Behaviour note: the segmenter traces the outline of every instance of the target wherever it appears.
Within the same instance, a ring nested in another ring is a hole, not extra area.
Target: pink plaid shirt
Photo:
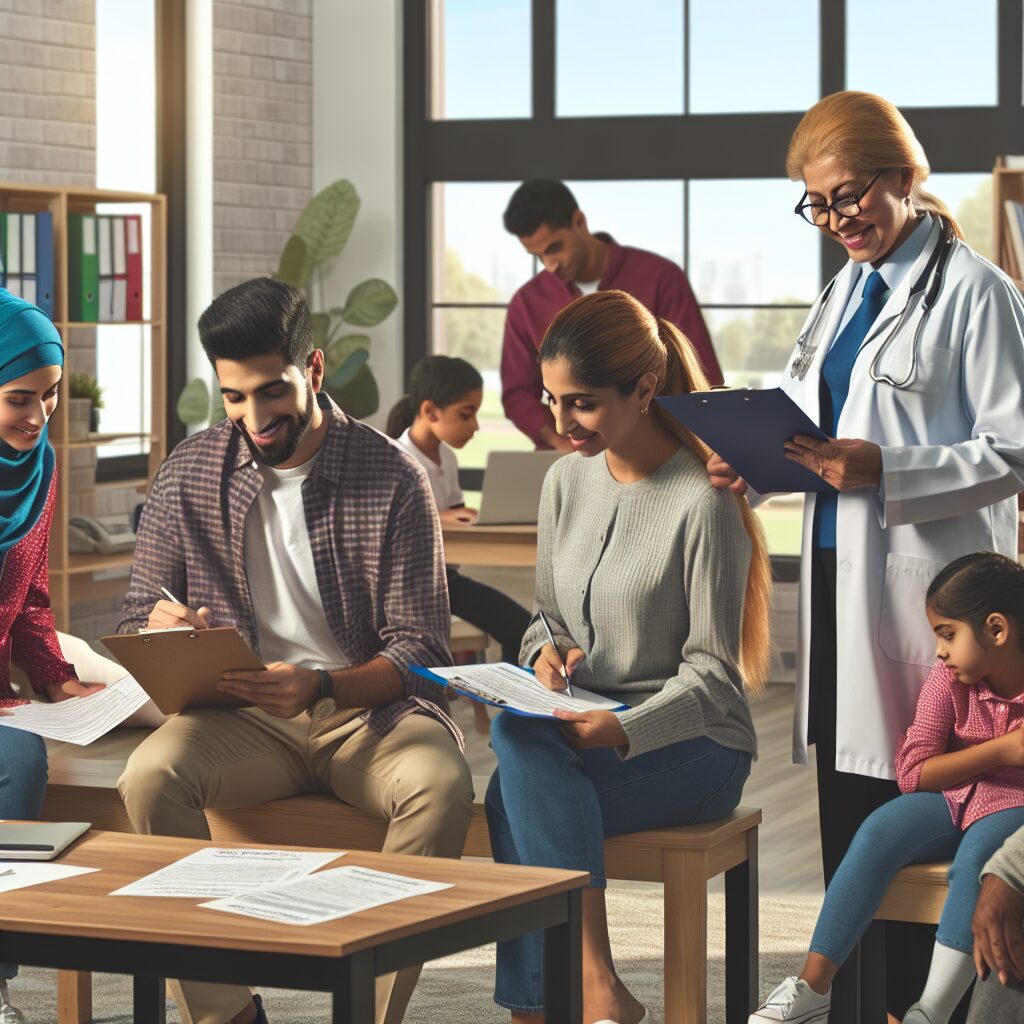
[[[899,741],[895,759],[896,778],[903,793],[918,791],[922,766],[930,757],[967,748],[1000,736],[1024,725],[1024,694],[1009,701],[993,693],[986,683],[963,685],[943,663],[937,661],[926,679],[919,694],[913,723]],[[1002,810],[1024,806],[1024,767],[1000,766],[987,773],[944,792],[954,823],[964,830],[982,817]]]

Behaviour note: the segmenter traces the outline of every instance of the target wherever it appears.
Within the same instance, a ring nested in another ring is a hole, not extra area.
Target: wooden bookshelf
[[[73,603],[116,594],[127,587],[125,580],[93,579],[94,573],[131,566],[132,554],[70,554],[68,541],[70,457],[72,451],[93,448],[119,440],[149,441],[146,478],[125,480],[124,487],[146,488],[166,454],[167,384],[166,289],[166,199],[164,195],[85,188],[0,184],[0,211],[24,213],[50,211],[53,221],[54,322],[68,350],[71,337],[75,331],[130,327],[141,333],[141,343],[149,346],[150,378],[148,382],[150,419],[148,432],[128,435],[102,432],[70,440],[68,404],[62,400],[51,418],[49,436],[56,453],[59,476],[57,507],[50,543],[50,595],[58,628],[67,632]],[[140,321],[87,323],[69,322],[68,214],[96,212],[99,205],[149,206],[149,247],[143,252],[144,274],[148,273],[147,294],[148,318]]]

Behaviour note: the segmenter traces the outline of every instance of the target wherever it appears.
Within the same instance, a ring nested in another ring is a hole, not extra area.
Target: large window
[[[611,0],[437,0],[405,4],[405,367],[432,350],[462,355],[482,369],[486,385],[482,431],[460,457],[462,467],[481,467],[491,449],[530,446],[501,413],[499,367],[505,308],[514,290],[540,269],[502,227],[501,214],[516,183],[530,177],[557,177],[572,187],[592,229],[608,231],[619,241],[658,252],[684,267],[701,304],[728,384],[768,386],[777,381],[812,299],[843,262],[842,252],[791,213],[802,187],[784,177],[785,148],[801,114],[821,96],[847,87],[879,91],[903,106],[934,168],[928,188],[947,202],[980,253],[991,249],[991,168],[998,153],[1019,151],[1024,124],[1021,102],[1022,5],[907,0],[894,22],[892,4],[876,0],[790,0],[769,9],[759,0],[632,0],[627,20]],[[798,550],[793,513],[768,522],[774,552]]]

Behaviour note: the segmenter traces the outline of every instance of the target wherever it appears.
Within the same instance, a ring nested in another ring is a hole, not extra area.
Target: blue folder
[[[53,231],[52,214],[46,210],[36,213],[36,273],[37,277],[36,296],[36,304],[52,321],[54,317],[53,247],[52,249]]]
[[[835,489],[816,474],[785,456],[784,442],[799,434],[827,441],[827,436],[780,388],[761,390],[720,390],[657,398],[667,411],[687,427],[734,469],[759,493],[829,491]]]

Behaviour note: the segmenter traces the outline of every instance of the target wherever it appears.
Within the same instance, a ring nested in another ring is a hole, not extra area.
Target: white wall
[[[343,304],[349,289],[368,277],[379,277],[390,282],[402,299],[401,271],[401,16],[399,0],[313,0],[313,193],[342,177],[352,181],[363,203],[345,251],[335,260],[325,284],[325,307]],[[369,331],[373,339],[370,363],[381,391],[381,411],[370,421],[380,426],[390,406],[399,397],[402,379],[401,305],[387,321]]]

